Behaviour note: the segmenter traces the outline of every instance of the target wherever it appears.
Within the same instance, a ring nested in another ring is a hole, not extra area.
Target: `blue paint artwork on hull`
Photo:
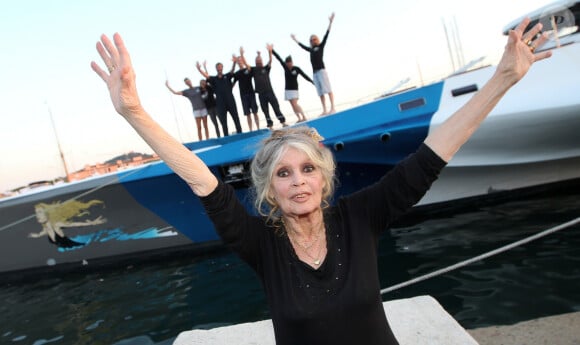
[[[80,245],[68,248],[59,247],[58,252],[67,252],[82,249],[94,243],[101,243],[111,241],[122,241],[137,240],[156,239],[164,237],[178,236],[176,231],[164,229],[150,228],[134,233],[127,233],[118,227],[117,229],[104,229],[91,233],[70,237],[71,240],[80,244]]]

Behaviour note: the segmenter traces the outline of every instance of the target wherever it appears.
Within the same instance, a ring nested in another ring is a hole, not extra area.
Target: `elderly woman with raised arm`
[[[128,51],[118,33],[113,36],[113,41],[103,35],[96,47],[107,69],[92,61],[91,67],[107,84],[114,107],[159,155],[191,188],[201,200],[218,233],[226,244],[254,269],[265,290],[271,314],[277,344],[398,344],[386,318],[382,305],[377,267],[377,246],[379,235],[396,219],[420,200],[446,164],[478,127],[506,92],[523,77],[534,63],[552,55],[549,51],[535,53],[534,49],[547,40],[540,32],[540,23],[524,33],[530,21],[526,19],[510,32],[504,54],[493,76],[470,101],[430,134],[416,152],[402,161],[371,186],[340,199],[333,205],[328,204],[333,192],[335,163],[331,151],[318,143],[321,139],[314,129],[302,126],[275,131],[264,141],[252,161],[251,168],[257,215],[248,211],[236,197],[233,188],[214,176],[204,162],[161,128],[142,107],[135,83],[135,76]]]

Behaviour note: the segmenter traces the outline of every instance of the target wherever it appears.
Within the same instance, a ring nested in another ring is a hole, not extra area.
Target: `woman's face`
[[[280,161],[275,167],[272,179],[272,186],[271,190],[276,202],[284,215],[289,216],[303,216],[318,210],[321,206],[322,196],[322,192],[324,185],[324,181],[322,173],[319,168],[315,165],[305,153],[290,146],[287,150]]]

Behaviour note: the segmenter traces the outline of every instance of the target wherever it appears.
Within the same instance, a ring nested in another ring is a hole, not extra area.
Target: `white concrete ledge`
[[[449,315],[435,299],[430,296],[420,296],[412,298],[391,301],[383,303],[387,318],[396,337],[401,345],[418,345],[422,344],[437,345],[479,345],[471,335],[461,327],[455,319]],[[274,336],[271,320],[264,320],[259,322],[241,324],[207,330],[195,330],[183,332],[174,340],[174,345],[190,345],[194,344],[215,345],[229,344],[250,345],[275,345]]]
[[[500,326],[492,326],[474,329],[467,331],[482,345],[494,345],[499,344],[508,345],[533,344],[568,345],[580,345],[580,312],[571,313],[556,315],[520,322],[512,325]]]

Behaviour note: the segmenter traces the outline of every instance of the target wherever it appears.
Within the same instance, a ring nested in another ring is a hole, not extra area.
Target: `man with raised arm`
[[[229,136],[227,120],[227,115],[228,111],[234,122],[237,133],[242,133],[242,130],[237,109],[237,106],[232,91],[233,85],[232,81],[234,77],[233,73],[236,62],[236,58],[234,55],[232,69],[228,72],[224,74],[223,71],[223,64],[218,62],[216,66],[217,75],[210,76],[207,71],[206,61],[203,64],[203,70],[199,62],[196,63],[196,67],[200,74],[204,76],[210,84],[214,91],[216,96],[216,107],[224,135],[225,136]]]
[[[254,80],[254,87],[259,99],[260,105],[267,121],[267,127],[272,130],[273,122],[270,117],[269,106],[271,106],[277,118],[284,128],[287,126],[285,118],[280,109],[279,103],[272,88],[269,74],[271,69],[272,54],[271,50],[271,46],[268,46],[269,59],[266,65],[263,64],[263,60],[259,51],[257,53],[254,67],[252,67],[247,63],[243,54],[243,49],[240,50],[241,54],[240,57],[243,62],[251,72],[251,74]]]
[[[317,35],[313,34],[310,37],[310,46],[307,46],[299,42],[293,33],[290,37],[301,47],[310,53],[310,59],[312,66],[314,83],[321,101],[323,109],[322,115],[331,114],[335,112],[334,97],[323,59],[325,45],[334,19],[334,13],[332,13],[329,18],[329,24],[322,41],[320,41]],[[327,112],[325,96],[327,94],[330,102],[330,111]]]

